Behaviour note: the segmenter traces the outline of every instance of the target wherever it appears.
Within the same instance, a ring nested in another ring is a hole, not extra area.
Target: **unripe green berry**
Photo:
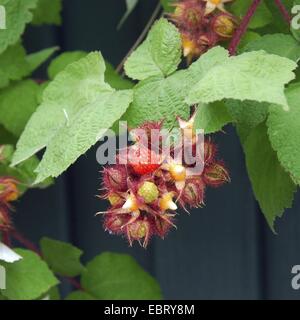
[[[157,187],[153,182],[145,181],[139,189],[138,191],[138,195],[144,199],[145,203],[149,204],[150,203],[151,203],[157,199],[159,195],[159,191]]]

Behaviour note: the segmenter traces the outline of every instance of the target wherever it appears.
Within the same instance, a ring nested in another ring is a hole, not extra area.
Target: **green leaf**
[[[111,253],[104,253],[95,258],[87,265],[86,269],[83,273],[81,282],[84,289],[90,294],[98,299],[109,300],[133,300],[138,299],[140,300],[161,299],[161,293],[159,285],[152,276],[151,276],[142,269],[133,258],[127,255]]]
[[[23,257],[23,259],[12,264],[2,263],[6,270],[6,277],[7,285],[6,290],[1,290],[1,294],[11,300],[32,300],[38,298],[50,290],[54,286],[58,284],[58,281],[49,269],[45,262],[40,259],[40,257],[31,251],[20,249],[16,249],[17,254]]]
[[[43,99],[43,94],[45,90],[51,81],[49,80],[50,81],[45,81],[40,84],[39,86],[39,90],[37,94],[37,99],[39,106],[42,103]]]
[[[84,266],[80,263],[80,258],[84,252],[70,244],[55,240],[43,237],[40,242],[43,257],[53,272],[58,274],[64,276],[74,277],[80,274],[84,270]]]
[[[146,121],[159,121],[164,120],[164,126],[167,128],[172,128],[176,121],[176,116],[180,116],[184,118],[188,117],[190,111],[188,105],[184,102],[185,96],[185,91],[184,90],[187,78],[185,71],[180,71],[165,79],[160,77],[153,77],[140,82],[134,89],[134,97],[133,102],[128,109],[124,118],[130,127],[135,127]]]
[[[14,178],[20,182],[18,189],[22,195],[28,188],[32,188],[32,186],[36,179],[37,175],[33,170],[38,166],[39,162],[38,158],[36,156],[32,156],[24,162],[13,168],[9,166],[9,163],[0,163],[0,176],[9,176]],[[53,183],[52,179],[47,179],[41,184],[34,186],[40,188],[46,188]]]
[[[290,112],[283,112],[275,106],[271,106],[269,117],[267,123],[269,136],[272,146],[277,153],[280,162],[287,171],[289,172],[296,183],[300,185],[300,147],[299,143],[300,139],[300,111],[299,107],[300,91],[300,83],[297,83],[290,86],[286,91],[287,98],[290,108]]]
[[[106,62],[105,81],[113,88],[118,90],[129,89],[133,88],[134,85],[130,80],[122,78],[115,70],[113,66],[110,63]]]
[[[104,63],[99,53],[91,53],[90,55],[70,65],[57,76],[55,80],[50,83],[45,90],[43,96],[43,102],[30,120],[18,144],[18,147],[14,159],[15,164],[21,162],[45,147],[60,129],[66,125],[70,120],[80,109],[96,99],[99,93],[112,91],[104,82]]]
[[[9,164],[12,158],[14,151],[14,147],[12,145],[6,144],[5,145],[1,144],[0,147],[0,164]]]
[[[75,291],[71,293],[64,299],[67,300],[98,300],[95,298],[91,295],[83,291]]]
[[[258,7],[256,11],[249,24],[249,28],[252,29],[260,28],[265,26],[272,22],[272,12],[269,10],[264,1],[263,1]],[[242,0],[238,1],[234,1],[230,8],[230,12],[241,19],[244,17],[248,9],[251,5],[252,4],[252,0]],[[266,1],[269,2],[269,0]]]
[[[26,58],[26,53],[23,47],[19,43],[9,47],[1,54],[0,59],[0,89],[6,86],[13,80],[19,80],[26,76],[30,74],[30,66]],[[0,31],[0,40],[1,38],[1,29]]]
[[[266,120],[268,113],[269,103],[261,103],[253,101],[247,101],[227,100],[225,103],[228,111],[232,118],[233,122],[235,122],[238,130],[239,136],[243,143],[251,131],[251,130]]]
[[[149,41],[147,38],[129,57],[125,63],[124,68],[126,75],[131,78],[135,80],[144,80],[150,77],[155,76],[162,76],[162,73],[158,66],[154,62],[149,49]]]
[[[170,129],[174,126],[178,115],[184,118],[188,118],[190,111],[189,105],[185,103],[185,99],[192,86],[196,84],[211,68],[223,62],[228,56],[227,51],[221,47],[217,47],[208,52],[195,62],[186,70],[179,71],[166,78],[159,76],[149,78],[140,82],[134,89],[134,99],[127,112],[124,118],[128,121],[129,126],[135,127],[148,120],[157,121],[164,120],[165,127]]]
[[[1,145],[8,144],[16,144],[17,140],[17,138],[8,131],[0,124],[0,143]]]
[[[5,5],[6,15],[6,29],[0,30],[0,53],[4,52],[8,46],[16,44],[20,37],[23,33],[25,29],[25,25],[31,21],[33,17],[32,13],[32,9],[36,7],[38,0],[0,0],[0,5]]]
[[[292,71],[296,68],[296,64],[291,60],[274,55],[267,54],[263,51],[256,51],[242,54],[238,56],[225,59],[223,63],[216,66],[207,72],[207,74],[192,88],[186,100],[188,104],[205,103],[209,103],[225,99],[246,100],[251,100],[261,102],[267,102],[281,105],[286,110],[288,110],[288,105],[284,93],[284,85],[294,79],[295,75]]]
[[[57,48],[59,47],[52,47],[50,48],[49,48],[27,55],[26,59],[30,67],[30,71],[32,72],[38,68],[41,65],[48,59],[49,59],[52,54],[59,49]]]
[[[32,114],[33,114],[36,109],[38,105],[37,99],[37,95],[39,88],[38,84],[31,80],[23,80],[25,81],[18,82],[7,88],[0,90],[0,123],[10,132],[16,136],[20,136]]]
[[[264,123],[252,130],[244,145],[244,149],[246,157],[246,163],[253,190],[258,201],[261,209],[271,229],[274,230],[274,224],[276,217],[281,217],[285,209],[286,208],[290,208],[292,205],[294,194],[296,187],[290,177],[281,166],[278,160],[276,153],[272,148],[269,141],[265,124]]]
[[[0,294],[0,301],[8,300],[6,297]]]
[[[291,35],[283,34],[272,34],[263,36],[258,39],[248,43],[243,49],[244,52],[263,50],[270,54],[274,54],[283,57],[288,58],[296,62],[298,62],[300,58],[300,45]]]
[[[62,173],[93,145],[101,138],[114,123],[122,117],[132,100],[132,90],[124,90],[108,93],[103,93],[94,101],[78,112],[70,122],[60,129],[52,140],[47,146],[47,149],[41,162],[36,170],[38,174],[36,183],[40,183],[45,179],[49,177],[57,177]]]
[[[121,19],[117,27],[117,29],[120,29],[129,16],[136,6],[138,2],[138,0],[126,0],[126,11],[125,13]]]
[[[266,0],[265,3],[268,8],[270,12],[272,12],[273,17],[272,22],[268,27],[270,27],[270,29],[269,33],[278,32],[290,33],[290,30],[289,25],[285,20],[282,15],[275,1],[272,1]],[[282,4],[286,7],[287,11],[290,12],[294,4],[293,5],[294,0],[281,0]]]
[[[161,19],[154,24],[154,25],[151,29],[146,40],[144,42],[137,50],[133,52],[126,62],[124,68],[127,75],[131,78],[137,80],[143,80],[152,76],[167,76],[173,73],[177,68],[181,60],[181,40],[180,35],[176,27],[165,19]]]
[[[52,287],[48,292],[46,295],[47,296],[49,296],[49,300],[61,300],[60,294],[58,286],[54,286],[56,287]]]
[[[18,164],[45,147],[48,147],[37,170],[38,174],[36,184],[51,176],[56,177],[64,171],[102,137],[105,133],[125,112],[132,100],[132,90],[116,91],[104,82],[105,63],[102,57],[98,52],[94,52],[76,62],[69,65],[56,76],[55,80],[50,83],[44,91],[43,102],[30,119],[17,145],[17,150],[13,159],[13,165]]]
[[[239,52],[243,52],[245,46],[249,43],[257,40],[261,38],[260,34],[252,31],[247,31],[243,36],[241,39],[239,46]]]
[[[68,65],[81,59],[87,56],[87,52],[81,51],[75,51],[71,52],[65,52],[60,55],[51,62],[48,68],[48,75],[50,79],[54,79],[57,74],[64,70],[67,66]]]
[[[173,12],[174,10],[174,6],[172,6],[172,3],[176,3],[178,1],[174,0],[160,0],[161,3],[164,9],[164,11],[169,12]]]
[[[60,25],[61,23],[61,13],[60,15],[62,8],[62,0],[38,0],[38,3],[36,8],[33,13],[34,15],[32,22],[32,24],[36,25],[49,24]]]
[[[221,130],[228,123],[232,122],[232,118],[227,110],[226,105],[222,102],[217,102],[207,105],[200,105],[197,109],[197,114],[195,120],[195,128],[204,130],[205,134],[213,133]]]

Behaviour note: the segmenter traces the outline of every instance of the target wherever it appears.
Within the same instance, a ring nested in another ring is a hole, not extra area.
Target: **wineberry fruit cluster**
[[[170,20],[174,22],[179,29],[182,39],[183,52],[189,63],[195,58],[197,58],[211,48],[217,45],[221,41],[226,41],[232,37],[238,25],[238,19],[229,12],[225,10],[224,4],[233,0],[182,0],[174,3],[175,9],[174,13],[169,15]]]
[[[205,189],[209,186],[217,187],[230,180],[229,175],[222,161],[217,160],[217,150],[215,144],[208,139],[202,141],[202,163],[201,170],[195,173],[195,165],[188,164],[181,153],[178,159],[177,152],[177,143],[172,143],[170,150],[170,156],[163,155],[159,152],[152,150],[160,135],[150,135],[151,131],[162,131],[162,122],[148,122],[137,128],[143,130],[148,138],[146,144],[136,136],[134,144],[117,156],[116,164],[105,167],[103,171],[103,194],[99,197],[107,199],[110,203],[109,209],[100,214],[104,214],[104,228],[111,233],[126,236],[131,246],[136,239],[145,248],[149,242],[150,238],[154,235],[164,238],[171,227],[175,227],[175,217],[178,206],[184,209],[200,207],[204,204]],[[189,143],[192,150],[201,146],[194,128],[195,114],[188,122],[178,118],[181,134]],[[128,161],[122,165],[121,160],[125,153]]]
[[[17,188],[18,181],[12,178],[8,177],[0,177],[0,231],[5,231],[9,230],[12,226],[11,220],[10,217],[9,212],[12,208],[10,203],[18,199],[19,195],[18,186]]]

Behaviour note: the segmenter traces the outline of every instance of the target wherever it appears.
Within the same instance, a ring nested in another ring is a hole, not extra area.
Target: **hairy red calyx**
[[[181,0],[173,4],[175,7],[174,13],[168,15],[170,20],[175,23],[181,33],[183,53],[189,63],[200,56],[211,48],[215,46],[220,42],[231,38],[238,26],[238,19],[225,10],[224,4],[233,0]]]
[[[128,162],[120,165],[120,161],[124,156],[117,155],[117,164],[105,167],[103,173],[103,193],[100,197],[108,199],[110,206],[107,211],[101,213],[104,217],[104,227],[109,233],[125,236],[131,246],[137,240],[143,247],[147,246],[152,236],[157,236],[164,238],[171,228],[175,227],[175,218],[178,208],[182,208],[187,211],[191,208],[204,206],[205,191],[208,186],[216,187],[230,181],[228,172],[222,162],[217,159],[217,149],[215,145],[210,139],[202,140],[203,148],[203,153],[200,160],[203,164],[203,170],[193,172],[195,166],[189,163],[181,153],[177,156],[178,147],[175,143],[171,146],[170,155],[160,154],[161,143],[155,140],[160,139],[158,134],[151,135],[152,130],[162,131],[162,122],[157,123],[149,122],[136,129],[144,129],[147,136],[151,137],[150,142],[145,143],[136,134],[133,146],[127,147],[126,154]],[[185,142],[189,144],[192,150],[197,149],[200,139],[195,132],[194,127],[195,114],[188,121],[178,118],[179,126]],[[159,145],[158,152],[149,148],[153,145]]]
[[[6,231],[11,228],[12,228],[12,224],[10,216],[10,209],[12,209],[11,202],[17,200],[20,195],[20,193],[18,189],[18,181],[10,177],[0,177],[0,231]]]

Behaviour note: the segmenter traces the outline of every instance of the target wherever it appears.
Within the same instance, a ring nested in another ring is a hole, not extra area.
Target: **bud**
[[[145,249],[147,246],[149,241],[150,235],[150,223],[145,219],[143,220],[138,220],[132,223],[127,226],[127,234],[130,245],[131,247],[134,240],[136,240],[140,242],[143,238],[144,239],[143,246]]]
[[[186,169],[183,165],[179,164],[171,164],[169,167],[169,171],[171,175],[172,178],[176,181],[185,181],[186,177],[187,174]]]
[[[138,210],[139,208],[138,203],[136,197],[132,194],[130,194],[127,199],[126,201],[122,207],[124,209],[129,211],[127,212],[134,212]]]
[[[159,201],[159,205],[160,209],[164,212],[167,210],[173,210],[173,211],[177,210],[177,206],[175,202],[173,201],[174,193],[172,192],[168,192],[170,193],[165,193]]]
[[[103,178],[104,182],[104,186],[110,191],[118,191],[123,192],[127,191],[127,171],[125,166],[121,165],[116,165],[105,168],[104,169]]]
[[[104,228],[110,232],[119,234],[123,232],[122,227],[127,223],[128,219],[129,218],[125,215],[117,215],[109,213],[106,216],[105,214],[104,223]]]
[[[203,181],[199,178],[194,178],[187,180],[185,186],[181,194],[180,201],[183,205],[187,204],[191,207],[199,207],[202,203],[203,205],[205,187]]]
[[[214,187],[218,187],[227,182],[230,182],[230,178],[229,174],[224,165],[222,162],[216,162],[205,168],[203,176],[204,183],[210,186]]]
[[[0,201],[7,203],[7,202],[11,202],[17,200],[20,194],[18,189],[17,187],[17,183],[18,183],[15,179],[9,178],[0,178]]]
[[[205,48],[199,47],[198,42],[196,37],[189,34],[189,33],[186,32],[181,34],[182,43],[183,53],[184,57],[186,57],[188,61],[189,65],[191,63],[194,58],[198,58],[205,50],[203,49]]]
[[[157,217],[155,220],[155,233],[163,239],[165,239],[164,238],[172,226],[176,228],[175,224],[173,223],[174,217],[174,215],[166,214],[162,214],[158,216]]]
[[[238,26],[238,23],[236,18],[229,14],[225,13],[220,13],[214,17],[211,23],[211,27],[216,34],[223,38],[231,38],[233,35]]]
[[[150,121],[144,123],[136,129],[132,129],[130,130],[130,134],[134,141],[141,143],[148,148],[151,149],[151,147],[159,138],[160,131],[162,130],[163,125],[163,121],[156,122],[154,121]],[[142,132],[143,136],[140,136]],[[145,142],[142,140],[146,140]],[[154,140],[156,141],[151,141]]]
[[[177,119],[179,126],[181,130],[182,134],[183,137],[189,140],[194,141],[195,137],[195,128],[194,123],[196,118],[197,112],[194,112],[193,114],[188,121],[183,120],[183,119],[178,116]]]
[[[202,1],[206,2],[205,13],[205,15],[208,15],[215,11],[217,9],[221,11],[226,12],[224,5],[224,4],[232,1],[234,0],[204,0]]]
[[[210,141],[205,141],[204,146],[204,155],[205,163],[206,165],[212,163],[215,159],[217,151],[217,148],[215,144],[214,144]]]
[[[119,195],[115,193],[112,193],[108,195],[108,199],[111,205],[113,206],[120,205],[123,201],[123,200]]]
[[[1,206],[0,204],[0,231],[5,231],[11,228],[12,225],[11,222],[8,212],[7,208],[5,206]]]
[[[219,39],[217,34],[215,32],[209,31],[211,32],[206,32],[205,34],[201,34],[199,37],[198,42],[202,49],[202,53],[206,52],[209,49],[213,47],[217,44]]]
[[[157,199],[159,195],[159,191],[157,187],[154,183],[149,181],[145,181],[138,190],[138,195],[143,198],[144,202],[148,204],[152,203],[153,202]]]
[[[204,9],[199,0],[188,0],[179,3],[175,3],[176,8],[175,9],[174,13],[170,15],[171,19],[175,22],[178,27],[186,29],[190,31],[192,30],[196,30],[200,27],[204,14]]]
[[[0,145],[0,163],[5,163],[9,162],[9,160],[13,154],[14,150],[13,146],[9,145]]]

